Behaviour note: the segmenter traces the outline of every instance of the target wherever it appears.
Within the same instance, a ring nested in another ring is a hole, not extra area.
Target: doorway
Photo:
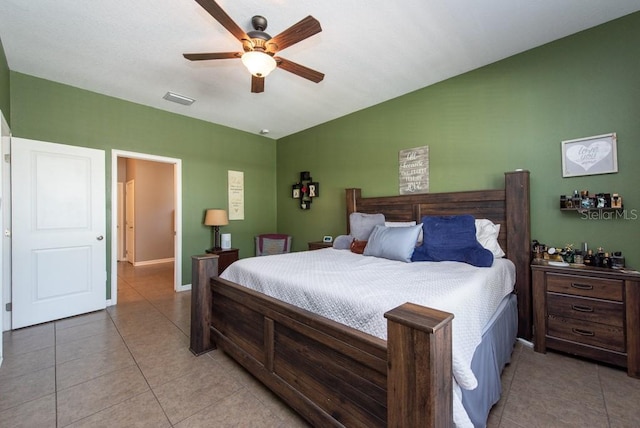
[[[118,197],[118,159],[123,158],[171,164],[173,165],[174,183],[174,187],[173,191],[175,212],[173,225],[174,231],[174,255],[173,259],[174,269],[174,292],[185,291],[190,289],[190,285],[182,286],[182,219],[182,201],[181,160],[179,159],[140,153],[117,150],[112,150],[112,173],[111,177],[112,201],[112,213],[118,213],[122,208],[118,205],[122,203]],[[112,227],[111,234],[112,238],[111,253],[112,266],[111,273],[111,298],[107,304],[112,305],[117,304],[118,278],[118,247],[123,236],[118,230],[118,215],[112,215]]]

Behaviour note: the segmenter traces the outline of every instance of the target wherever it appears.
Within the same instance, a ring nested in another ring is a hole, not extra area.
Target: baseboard
[[[524,345],[530,348],[533,348],[533,343],[529,341],[522,338],[518,338],[517,340]]]
[[[167,258],[165,259],[150,260],[146,261],[134,262],[133,265],[135,267],[148,265],[159,264],[165,263],[174,262],[174,258]]]
[[[178,292],[189,291],[192,289],[192,285],[190,284],[183,284],[185,285],[180,285],[178,289],[176,291]]]

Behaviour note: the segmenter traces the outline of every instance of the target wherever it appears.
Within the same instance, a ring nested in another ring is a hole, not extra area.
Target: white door
[[[17,138],[12,138],[12,255],[13,293],[12,328],[18,328],[106,308],[105,169],[104,151]]]
[[[126,181],[125,199],[126,197],[125,210],[126,240],[126,249],[127,261],[133,265],[135,262],[135,232],[134,189],[135,189],[134,180]]]

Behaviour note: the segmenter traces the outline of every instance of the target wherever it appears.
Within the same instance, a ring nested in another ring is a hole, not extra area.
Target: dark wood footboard
[[[388,341],[382,340],[241,286],[208,274],[214,272],[215,256],[195,256],[193,266],[192,304],[191,349],[196,355],[206,352],[216,345],[242,365],[314,426],[376,427],[381,426],[399,427],[416,426],[443,427],[452,426],[451,314],[407,303],[384,314],[388,321]]]

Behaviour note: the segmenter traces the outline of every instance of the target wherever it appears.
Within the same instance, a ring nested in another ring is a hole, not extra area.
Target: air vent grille
[[[168,92],[162,97],[166,100],[174,102],[180,104],[189,106],[196,100],[182,95],[180,95],[172,92]]]

